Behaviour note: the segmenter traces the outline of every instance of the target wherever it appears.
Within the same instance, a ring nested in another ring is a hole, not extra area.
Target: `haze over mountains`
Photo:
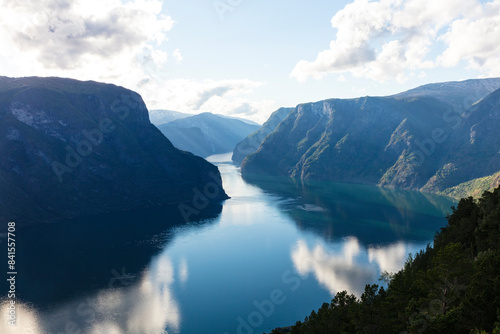
[[[500,171],[500,89],[500,79],[480,79],[427,85],[390,97],[365,97],[354,99],[331,99],[313,103],[302,104],[291,110],[283,121],[262,142],[257,151],[246,157],[242,164],[242,173],[246,175],[259,174],[284,176],[304,180],[320,180],[362,183],[416,190],[452,193],[452,188],[475,179],[487,177],[493,184],[482,183],[481,187],[492,188],[498,180],[493,175]],[[238,145],[234,153],[238,160],[239,149]]]
[[[214,154],[218,154],[230,152],[234,149],[235,145],[247,136],[260,128],[261,126],[249,121],[245,122],[238,119],[217,115],[210,113],[204,113],[176,120],[157,126],[162,132],[172,143],[176,147],[202,157],[207,157]]]
[[[15,220],[20,226],[100,213],[159,206],[183,202],[191,202],[195,196],[194,189],[203,192],[208,184],[212,188],[210,200],[217,201],[228,198],[221,186],[221,179],[217,167],[190,153],[177,150],[149,120],[148,111],[141,97],[136,93],[121,87],[89,81],[85,82],[58,78],[15,78],[0,77],[0,200],[0,220],[5,221]]]
[[[176,111],[161,109],[157,109],[153,110],[150,110],[149,113],[150,120],[154,125],[158,125],[163,124],[179,119],[188,117],[193,116],[192,114],[184,113]]]

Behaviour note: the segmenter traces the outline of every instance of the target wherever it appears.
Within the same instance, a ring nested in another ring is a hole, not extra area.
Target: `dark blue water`
[[[16,295],[17,327],[8,326],[4,316],[0,317],[0,333],[65,333],[80,334],[103,333],[207,333],[262,333],[278,326],[291,325],[331,299],[336,292],[343,290],[359,295],[367,283],[378,283],[382,271],[395,272],[401,268],[410,252],[416,253],[431,241],[436,230],[445,225],[445,217],[454,203],[447,198],[433,195],[349,184],[317,184],[301,185],[278,179],[252,179],[244,181],[235,167],[219,156],[211,158],[219,164],[225,188],[231,199],[218,206],[204,207],[202,212],[191,215],[187,223],[177,207],[121,213],[29,228],[17,232],[17,270]],[[0,295],[5,302],[7,286],[2,282]],[[4,301],[1,312],[7,315],[7,306]],[[5,239],[1,238],[0,248],[6,247]]]

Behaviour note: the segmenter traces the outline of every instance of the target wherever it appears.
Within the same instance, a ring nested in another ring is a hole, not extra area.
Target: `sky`
[[[149,109],[166,109],[189,113],[209,112],[246,118],[262,124],[275,109],[331,98],[390,95],[428,83],[500,76],[500,0],[381,0],[377,1],[275,0],[164,0],[0,0],[0,75],[12,77],[33,76],[56,76],[113,83],[136,91],[141,94]]]

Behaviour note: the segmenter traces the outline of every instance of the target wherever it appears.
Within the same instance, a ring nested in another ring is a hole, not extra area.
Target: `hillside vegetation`
[[[359,298],[345,291],[338,292],[330,303],[324,303],[317,311],[313,311],[303,322],[299,321],[290,329],[292,334],[325,333],[460,333],[469,334],[500,333],[500,186],[492,192],[484,192],[480,199],[476,200],[471,197],[461,199],[448,218],[448,225],[435,234],[434,245],[408,258],[404,268],[395,274],[385,273],[382,278],[388,280],[388,287],[384,289],[376,284],[366,285],[364,293]],[[275,329],[272,333],[283,333],[281,329]]]

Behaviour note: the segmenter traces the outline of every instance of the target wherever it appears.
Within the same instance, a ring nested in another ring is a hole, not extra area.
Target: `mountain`
[[[176,111],[161,109],[156,109],[154,110],[150,110],[149,113],[151,123],[158,125],[164,124],[175,120],[189,117],[194,115],[188,113],[184,113]],[[239,120],[245,123],[253,125],[260,126],[260,124],[250,120],[244,118],[229,116],[217,115],[224,118],[231,119]]]
[[[446,189],[441,192],[448,196],[455,198],[467,198],[469,197],[478,198],[486,191],[492,191],[496,188],[500,186],[500,172],[484,177],[471,180]]]
[[[212,151],[212,147],[205,137],[200,128],[196,127],[183,128],[167,124],[163,124],[158,127],[162,132],[172,143],[178,149],[191,152],[196,155],[204,157],[210,156]]]
[[[425,186],[422,190],[447,189],[468,181],[478,178],[491,177],[490,188],[495,186],[495,174],[500,171],[500,137],[499,133],[500,125],[500,90],[497,90],[469,108],[457,125],[457,130],[450,135],[450,143],[449,154],[445,159],[441,161],[441,167]]]
[[[256,131],[247,136],[246,138],[237,144],[233,152],[232,160],[235,164],[240,165],[246,156],[256,151],[266,136],[273,132],[276,128],[281,122],[294,108],[280,108],[271,114],[270,118]]]
[[[256,152],[246,157],[242,164],[242,175],[258,174],[286,176],[306,180],[322,180],[374,184],[391,187],[438,192],[474,179],[492,175],[500,170],[500,145],[498,133],[499,123],[499,104],[500,90],[491,92],[496,81],[496,88],[500,88],[500,79],[472,80],[460,83],[446,83],[424,86],[408,92],[388,97],[366,97],[354,99],[333,99],[312,103],[302,104],[293,109],[274,131],[265,138]]]
[[[398,98],[421,97],[425,96],[437,98],[439,100],[455,107],[457,111],[463,111],[467,109],[484,97],[499,88],[499,78],[490,78],[488,79],[474,79],[462,81],[458,81],[438,83],[427,84],[405,92],[394,95],[393,97]]]
[[[89,81],[85,82],[59,78],[14,78],[0,77],[0,216],[0,221],[15,221],[19,226],[58,221],[82,216],[140,208],[157,207],[170,204],[189,203],[199,200],[208,205],[209,199],[215,202],[227,198],[221,184],[221,178],[217,168],[204,160],[189,153],[176,149],[149,120],[147,108],[139,94],[118,86]],[[203,195],[209,187],[210,194]]]
[[[170,122],[175,120],[184,118],[192,116],[192,114],[189,114],[175,111],[160,109],[156,109],[154,110],[150,110],[149,112],[149,116],[150,120],[154,125],[158,125]]]
[[[196,155],[206,157],[211,155],[230,152],[234,149],[235,145],[249,134],[257,130],[259,125],[248,124],[242,121],[217,115],[210,113],[203,113],[197,115],[177,120],[164,124],[158,126],[162,133],[172,142],[174,146],[180,149],[191,152]]]
[[[219,115],[218,116],[229,119],[239,120],[247,124],[254,125],[259,127],[262,125],[258,123],[251,120],[246,119],[244,118],[231,116]]]

